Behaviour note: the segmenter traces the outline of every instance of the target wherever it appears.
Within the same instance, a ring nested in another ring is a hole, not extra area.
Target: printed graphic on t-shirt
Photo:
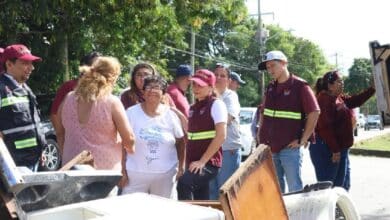
[[[160,143],[161,145],[163,136],[162,138],[161,128],[160,128],[156,126],[150,126],[152,127],[143,128],[141,129],[139,134],[140,138],[141,139],[145,141],[147,149],[145,158],[147,162],[148,165],[151,165],[153,161],[160,159],[158,155],[161,148]]]

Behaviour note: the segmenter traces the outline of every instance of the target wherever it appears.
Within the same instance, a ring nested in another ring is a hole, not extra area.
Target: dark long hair
[[[332,71],[330,71],[325,73],[323,77],[317,79],[316,85],[315,86],[315,90],[317,95],[322,91],[327,91],[328,89],[328,84],[333,84],[336,80],[340,78],[339,75],[340,75],[338,71],[336,70]]]
[[[133,69],[131,73],[130,86],[130,91],[135,92],[140,92],[138,88],[136,87],[135,80],[135,75],[138,70],[141,69],[145,68],[150,70],[152,71],[152,75],[158,75],[156,70],[155,69],[152,64],[146,63],[138,63]]]

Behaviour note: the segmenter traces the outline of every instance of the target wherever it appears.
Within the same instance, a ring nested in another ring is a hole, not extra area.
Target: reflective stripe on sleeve
[[[22,140],[16,141],[15,140],[15,145],[16,149],[21,149],[28,148],[32,147],[37,146],[37,140],[34,136],[34,138],[30,138]]]
[[[29,99],[25,96],[23,97],[18,97],[12,96],[10,97],[6,97],[2,99],[1,98],[2,107],[4,107],[12,105],[19,103],[29,103]]]
[[[33,125],[24,126],[10,129],[4,130],[1,132],[5,135],[7,135],[13,133],[29,130],[35,129],[35,125],[31,124]]]

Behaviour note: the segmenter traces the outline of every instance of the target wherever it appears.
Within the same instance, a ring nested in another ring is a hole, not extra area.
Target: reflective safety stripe
[[[201,140],[214,138],[216,134],[216,131],[214,130],[209,130],[211,131],[194,132],[188,132],[188,139],[191,140]]]
[[[26,96],[22,97],[18,97],[13,96],[9,97],[6,97],[2,99],[1,98],[2,107],[3,107],[16,104],[19,103],[28,103],[29,101],[29,100]]]
[[[32,124],[32,125],[25,126],[9,129],[1,131],[4,135],[7,135],[13,133],[29,130],[35,129],[35,125]]]
[[[277,118],[284,118],[288,119],[301,120],[302,118],[302,114],[299,112],[285,111],[277,110],[267,109],[268,108],[264,109],[264,115],[267,116]]]
[[[37,140],[34,136],[34,138],[25,139],[23,140],[15,141],[15,145],[16,149],[21,149],[28,148],[32,147],[37,146]]]

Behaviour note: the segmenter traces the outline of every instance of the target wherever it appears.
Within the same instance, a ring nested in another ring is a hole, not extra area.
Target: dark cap
[[[176,70],[176,77],[187,76],[193,75],[192,74],[192,68],[188,65],[186,65],[182,64],[181,66],[180,64]]]
[[[21,44],[14,44],[16,45],[11,45],[5,48],[3,53],[2,58],[3,62],[4,62],[9,59],[13,59],[14,58],[29,61],[39,61],[43,60],[39,57],[32,55],[30,50],[25,46]]]
[[[246,82],[241,79],[240,74],[237,73],[232,71],[230,75],[230,78],[235,81],[236,81],[241,84],[246,84]]]
[[[210,71],[206,69],[200,69],[195,72],[195,75],[189,80],[193,81],[202,87],[209,86],[213,87],[215,86],[216,78],[213,72]]]

